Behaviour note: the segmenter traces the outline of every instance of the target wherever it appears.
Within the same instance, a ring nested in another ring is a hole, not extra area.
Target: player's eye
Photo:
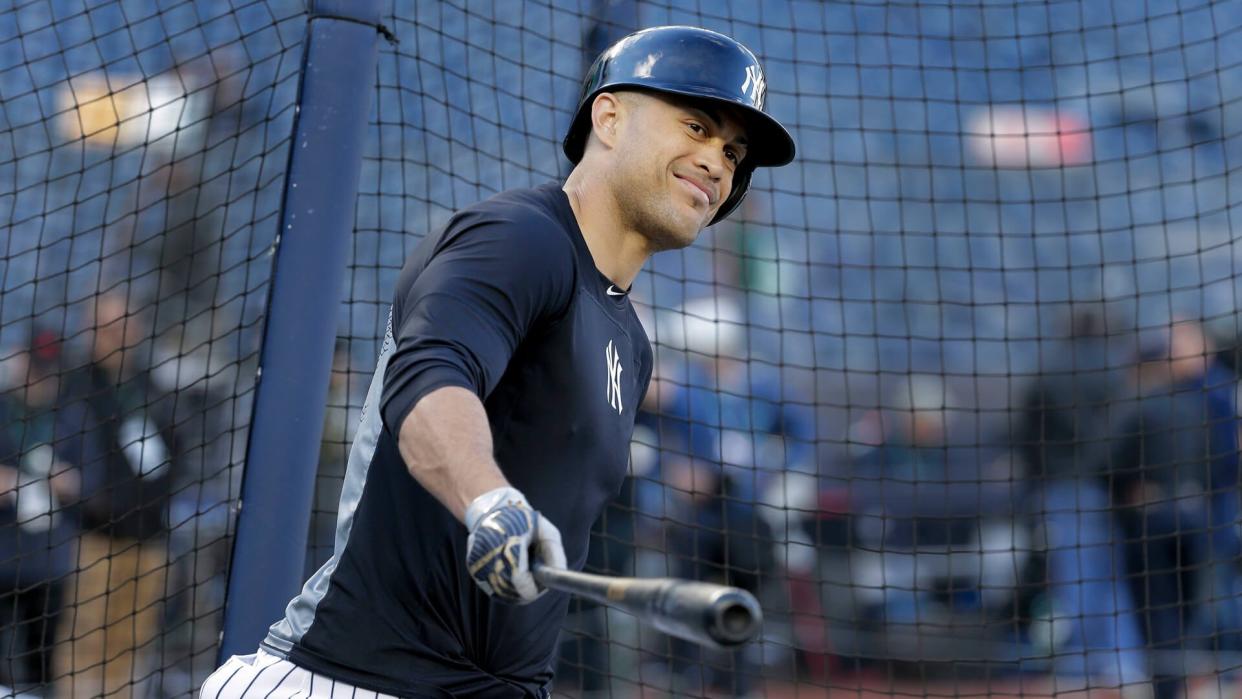
[[[738,153],[736,149],[730,148],[726,148],[725,151],[726,157],[735,165],[740,164],[741,157]]]
[[[707,132],[706,128],[701,124],[697,122],[692,121],[687,123],[688,128],[696,134],[701,135],[705,135]]]

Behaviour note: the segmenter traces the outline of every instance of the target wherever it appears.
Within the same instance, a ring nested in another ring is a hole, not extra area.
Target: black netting
[[[215,667],[232,524],[231,507],[239,488],[271,260],[269,251],[277,226],[305,22],[301,2],[135,2],[5,2],[0,10],[0,196],[0,356],[4,386],[0,402],[0,694],[28,696],[168,696],[190,692]]]
[[[727,3],[545,0],[389,2],[382,17],[400,43],[382,41],[312,515],[308,571],[329,557],[345,461],[379,348],[396,275],[413,246],[460,207],[499,191],[565,177],[569,169],[559,147],[588,62],[612,41],[635,28],[678,22],[720,30],[748,44],[766,62],[770,111],[795,133],[800,157],[790,167],[760,171],[744,207],[685,251],[658,254],[634,286],[659,365],[633,441],[631,475],[596,527],[589,567],[612,574],[691,577],[743,586],[758,595],[767,617],[761,641],[736,654],[701,651],[592,604],[575,603],[565,629],[557,696],[1071,696],[1085,689],[1137,697],[1236,692],[1242,654],[1236,378],[1238,287],[1233,234],[1242,74],[1242,1],[887,3],[765,0]],[[231,530],[246,440],[306,24],[305,2],[50,0],[0,3],[0,378],[0,685],[46,695],[178,695],[192,691],[215,665]]]
[[[555,1],[395,3],[383,15],[401,43],[383,46],[360,192],[343,336],[321,490],[339,489],[347,439],[369,380],[397,272],[413,245],[459,207],[497,192],[566,176],[559,146],[589,60],[615,39],[638,27],[680,22],[720,30],[748,44],[767,64],[770,110],[796,134],[800,158],[785,169],[760,171],[744,208],[685,251],[657,254],[634,286],[660,363],[634,439],[632,474],[596,529],[589,567],[617,574],[676,575],[738,584],[758,594],[767,618],[763,641],[736,655],[704,652],[641,627],[625,615],[576,602],[564,636],[556,693],[812,696],[1043,696],[1128,683],[1127,696],[1176,696],[1185,677],[1194,691],[1222,688],[1240,666],[1235,358],[1237,288],[1231,227],[1240,132],[1232,124],[1242,83],[1241,2],[722,3]],[[323,497],[318,551],[328,556],[333,509]]]

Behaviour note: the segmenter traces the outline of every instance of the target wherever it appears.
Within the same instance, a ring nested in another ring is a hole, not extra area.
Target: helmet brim
[[[736,110],[745,121],[747,144],[746,160],[751,167],[771,167],[782,166],[792,162],[796,154],[796,147],[793,138],[779,121],[764,112],[749,105],[740,103],[730,96],[712,94],[717,91],[708,86],[695,86],[681,88],[674,86],[660,88],[657,93],[683,96],[692,101],[708,101]],[[645,89],[636,85],[634,89]],[[618,85],[609,88],[616,89]]]
[[[780,122],[762,111],[722,94],[710,86],[695,85],[677,86],[664,85],[658,88],[637,83],[614,83],[600,89],[585,99],[563,143],[563,150],[570,161],[576,164],[582,157],[590,130],[590,106],[599,93],[626,90],[646,92],[659,95],[674,95],[684,97],[691,101],[706,101],[737,110],[744,120],[747,142],[746,155],[742,165],[752,168],[783,166],[793,161],[796,155],[796,147],[793,138]]]

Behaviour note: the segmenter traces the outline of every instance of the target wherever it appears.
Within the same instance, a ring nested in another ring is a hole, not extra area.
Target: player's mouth
[[[674,174],[681,184],[691,195],[698,202],[708,209],[715,204],[716,197],[712,187],[696,179]]]

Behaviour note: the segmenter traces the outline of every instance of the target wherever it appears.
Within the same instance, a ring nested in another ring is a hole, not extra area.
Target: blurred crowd
[[[210,657],[219,623],[211,618],[222,602],[229,492],[227,468],[206,467],[228,461],[221,453],[210,457],[225,429],[212,436],[203,392],[180,384],[186,361],[156,362],[148,315],[129,300],[121,287],[93,297],[77,327],[31,327],[22,346],[1,352],[4,384],[0,405],[0,694],[36,697],[146,696],[163,693],[173,665],[205,650]],[[205,613],[207,624],[193,623]]]
[[[681,690],[753,694],[760,676],[808,676],[827,683],[829,671],[865,670],[893,659],[939,663],[959,678],[966,662],[1055,677],[1057,691],[1114,687],[1125,698],[1183,696],[1188,678],[1202,675],[1230,684],[1242,646],[1242,540],[1239,536],[1237,379],[1230,354],[1217,349],[1198,321],[1179,317],[1160,327],[1136,328],[1090,304],[1067,314],[1060,333],[1047,339],[1038,372],[1013,379],[1010,405],[989,418],[951,375],[911,374],[898,377],[848,426],[844,444],[825,444],[808,386],[788,385],[763,355],[748,350],[743,306],[726,296],[690,301],[654,322],[660,365],[637,423],[630,479],[597,528],[590,566],[615,574],[672,575],[739,585],[757,594],[769,616],[761,652],[713,653],[665,639],[634,638],[627,654],[616,652],[621,620],[583,604],[575,641],[566,643],[561,673],[591,690],[641,670]],[[611,651],[596,643],[607,630],[615,645]]]
[[[1039,317],[1076,296],[1132,299],[1140,314],[1177,304],[1229,324],[1238,290],[1227,178],[1239,138],[1213,116],[1241,75],[1233,53],[1239,6],[1216,3],[1206,17],[1102,1],[1048,23],[1048,13],[762,0],[698,16],[720,28],[763,33],[764,54],[795,56],[773,75],[774,109],[786,111],[808,153],[785,179],[759,182],[736,255],[747,270],[727,276],[700,262],[705,245],[659,258],[638,286],[662,304],[648,324],[660,360],[634,434],[631,475],[597,527],[589,565],[599,571],[723,581],[755,591],[768,614],[764,642],[735,655],[706,651],[626,626],[625,619],[578,602],[560,673],[563,686],[598,690],[614,679],[754,695],[760,675],[828,679],[900,658],[957,675],[1003,667],[1057,676],[1059,689],[1124,685],[1132,697],[1179,697],[1189,676],[1242,670],[1236,359],[1190,317],[1141,328],[1092,306],[1068,314],[1060,330],[1046,333]],[[144,53],[200,34],[126,16],[120,3],[103,3],[86,22],[74,0],[23,5],[21,29],[55,25],[62,60],[28,60],[1,75],[7,118],[24,145],[0,180],[33,203],[6,228],[0,328],[0,685],[31,696],[174,695],[198,684],[193,672],[214,667],[231,514],[243,458],[253,362],[283,178],[267,172],[283,162],[293,106],[302,2],[189,3],[221,21],[195,21],[209,49],[189,59]],[[587,36],[584,61],[636,24],[667,20],[661,3],[552,1],[555,31],[509,31],[529,24],[520,18],[467,40],[460,27],[394,13],[395,30],[452,40],[407,41],[380,61],[377,119],[363,166],[344,341],[337,348],[315,496],[308,570],[330,555],[337,497],[361,398],[349,372],[373,369],[369,354],[402,253],[454,207],[505,187],[550,179],[565,166],[556,147],[564,121],[521,111],[573,102],[581,73],[565,37]],[[975,131],[970,107],[1053,104],[1056,95],[1084,95],[1055,106],[1089,116],[1095,166],[1040,169],[961,167]],[[153,104],[139,105],[119,150],[109,129],[66,136],[58,142],[32,86],[94,81],[174,90],[163,110],[180,114],[161,128]],[[513,66],[540,103],[498,102],[502,147],[475,148],[464,132],[492,133],[495,109],[448,111],[437,84],[504,93]],[[131,281],[94,297],[81,313],[63,313],[68,298],[105,278]],[[1014,40],[1015,34],[1057,41],[1019,41],[1011,50],[961,51],[981,35]],[[9,342],[17,317],[50,312],[56,320]],[[117,69],[102,58],[140,55],[155,67]],[[776,300],[772,318],[756,318],[749,294]],[[1212,28],[1212,39],[1185,43],[1188,26]],[[1118,90],[1084,84],[1115,70]],[[757,9],[769,26],[737,19]],[[975,80],[986,71],[1023,80]]]
[[[1123,698],[1175,699],[1196,674],[1231,682],[1242,647],[1242,538],[1239,534],[1239,427],[1233,354],[1218,349],[1199,323],[1187,317],[1137,329],[1091,305],[1067,314],[1061,332],[1047,339],[1038,372],[1014,378],[1009,406],[988,417],[960,376],[912,373],[877,384],[873,401],[854,394],[844,439],[828,438],[813,386],[798,384],[747,341],[752,328],[742,304],[727,296],[708,296],[657,312],[647,325],[657,344],[658,370],[637,419],[630,476],[596,528],[589,567],[614,574],[670,575],[737,585],[758,595],[770,617],[764,641],[737,653],[717,652],[634,630],[599,608],[578,602],[560,664],[565,685],[601,690],[631,662],[679,690],[755,694],[761,677],[802,675],[827,683],[832,672],[859,670],[890,659],[972,661],[1057,677],[1058,690],[1120,686]],[[176,692],[168,669],[198,651],[210,657],[224,582],[233,450],[208,459],[207,397],[185,387],[186,361],[162,359],[146,313],[119,290],[96,295],[72,327],[32,327],[23,345],[3,356],[4,390],[0,395],[0,685],[26,696],[168,695]],[[336,347],[307,566],[329,556],[340,480],[358,404],[347,341]],[[930,639],[944,640],[943,657],[910,655]],[[982,656],[960,644],[973,633],[988,649]]]

